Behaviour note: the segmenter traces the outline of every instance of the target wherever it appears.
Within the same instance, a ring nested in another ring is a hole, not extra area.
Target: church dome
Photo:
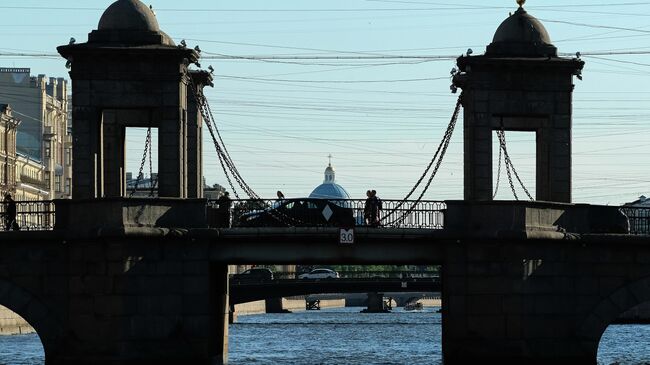
[[[336,183],[335,176],[335,171],[330,162],[325,171],[324,176],[324,180],[322,184],[315,188],[309,196],[309,198],[334,199],[350,199],[350,196],[346,190],[341,186]]]
[[[550,37],[543,24],[537,19],[529,14],[521,6],[516,12],[508,17],[498,28],[493,38],[493,42],[488,46],[486,55],[490,56],[492,55],[508,57],[557,57],[557,49],[552,45]]]
[[[161,31],[155,15],[152,9],[139,0],[117,0],[107,8],[101,17],[97,29],[90,34],[89,39],[89,43],[116,45],[138,46],[143,45],[153,45],[174,46],[173,40],[165,33]]]

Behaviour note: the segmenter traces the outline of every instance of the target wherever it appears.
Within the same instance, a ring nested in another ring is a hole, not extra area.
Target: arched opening
[[[607,327],[600,340],[598,347],[598,364],[638,364],[647,363],[650,358],[650,301],[636,306],[625,312],[613,323]]]
[[[266,272],[268,277],[257,279],[249,267],[240,267],[239,273],[231,272],[230,288],[231,300],[241,295],[236,291],[257,292],[266,290],[271,294],[285,293],[291,295],[235,305],[236,317],[229,327],[229,363],[237,365],[253,362],[266,363],[346,363],[351,364],[392,363],[398,359],[405,363],[442,364],[442,324],[440,283],[439,279],[440,267],[436,265],[332,265],[320,263],[315,265],[257,265],[256,270]],[[267,290],[257,282],[267,282]],[[291,272],[278,271],[291,266]]]
[[[0,305],[0,364],[12,365],[13,364],[43,364],[45,361],[45,351],[41,340],[35,329],[30,325],[28,321],[10,309]]]
[[[592,354],[599,364],[632,364],[645,363],[650,356],[650,314],[650,277],[624,285],[599,302],[583,322],[580,329],[580,335],[582,339],[584,350]]]
[[[9,281],[0,279],[0,327],[4,328],[6,336],[0,336],[0,364],[40,364],[47,363],[47,359],[54,358],[61,349],[59,341],[62,337],[62,327],[56,315],[40,300],[30,292]]]

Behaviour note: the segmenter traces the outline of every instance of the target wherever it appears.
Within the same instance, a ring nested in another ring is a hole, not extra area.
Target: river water
[[[406,312],[399,308],[388,314],[360,314],[360,308],[339,308],[287,314],[272,314],[240,316],[237,323],[230,326],[230,365],[267,364],[295,364],[299,365],[330,364],[358,365],[363,364],[387,365],[392,364],[442,364],[441,343],[441,315],[430,308],[420,311]],[[615,364],[627,365],[650,364],[650,325],[617,325],[608,327],[601,341],[599,352],[599,363],[604,365]],[[29,335],[0,337],[0,365],[43,365],[43,351],[38,335]]]

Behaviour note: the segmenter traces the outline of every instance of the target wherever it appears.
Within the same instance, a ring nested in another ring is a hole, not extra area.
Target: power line
[[[394,55],[372,56],[248,56],[226,55],[209,55],[200,57],[205,60],[453,60],[457,59],[460,55]],[[650,54],[650,50],[641,50],[637,51],[590,51],[580,52],[582,56],[630,55],[646,55]],[[50,58],[59,59],[60,55],[52,53],[11,53],[1,52],[0,57]],[[561,56],[575,56],[574,53],[560,53]],[[646,32],[650,34],[650,30]]]
[[[355,83],[381,83],[404,82],[418,82],[425,81],[448,80],[450,77],[427,78],[405,79],[396,79],[374,80],[303,80],[281,79],[258,78],[254,77],[246,77],[223,75],[217,75],[216,78],[251,80],[273,82],[280,82],[303,83],[340,83],[344,84]]]
[[[619,27],[603,25],[593,24],[582,23],[569,21],[556,20],[542,19],[538,19],[543,22],[564,24],[578,26],[593,28],[608,29],[627,31],[634,32],[649,34],[650,30],[647,30],[636,28]]]

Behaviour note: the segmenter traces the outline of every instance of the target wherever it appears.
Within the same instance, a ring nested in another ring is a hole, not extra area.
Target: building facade
[[[64,78],[48,78],[44,75],[32,76],[30,68],[0,68],[0,101],[11,105],[15,117],[21,120],[16,136],[16,153],[23,157],[28,171],[38,163],[43,167],[42,176],[49,199],[70,198],[72,188],[72,140],[69,114],[68,83]]]
[[[15,194],[16,186],[16,138],[17,128],[20,122],[17,118],[13,117],[11,107],[6,104],[0,104],[0,193],[2,197],[7,193]]]
[[[46,167],[39,161],[21,154],[17,154],[16,163],[16,178],[15,201],[32,201],[51,200],[52,196],[50,193],[50,182],[46,180]]]

